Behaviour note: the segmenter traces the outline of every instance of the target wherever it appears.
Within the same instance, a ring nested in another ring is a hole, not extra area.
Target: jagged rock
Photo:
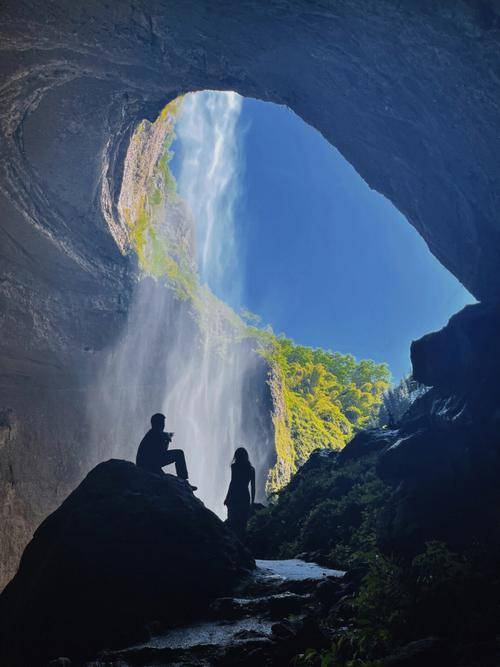
[[[403,478],[406,482],[417,481],[423,479],[444,479],[455,472],[457,467],[461,467],[465,462],[464,458],[465,436],[458,430],[433,428],[419,431],[399,438],[394,442],[387,445],[378,461],[377,472],[384,481],[395,484],[399,483]]]
[[[339,454],[339,464],[343,464],[357,459],[375,452],[379,452],[393,442],[396,431],[385,429],[370,429],[365,431],[361,431],[355,435],[352,439]]]
[[[498,337],[500,329],[500,305],[493,303],[467,305],[463,310],[451,317],[447,325],[439,331],[431,333],[412,343],[411,353],[413,376],[423,384],[454,392],[470,391],[473,387],[486,383],[493,377],[498,378],[500,371],[500,356],[498,352],[499,344]]]
[[[0,623],[1,655],[9,656],[10,664],[32,664],[43,659],[83,654],[142,636],[146,622],[160,620],[164,625],[192,615],[206,607],[209,599],[228,591],[238,578],[254,566],[253,559],[223,523],[199,501],[181,480],[170,475],[158,476],[148,473],[125,461],[111,460],[96,467],[58,509],[42,523],[24,552],[18,573],[0,597]]]
[[[380,477],[394,489],[391,499],[380,516],[378,536],[380,546],[385,552],[405,554],[411,557],[423,549],[429,540],[440,540],[459,550],[466,548],[478,539],[495,540],[496,513],[500,500],[498,481],[500,473],[500,454],[498,447],[499,418],[496,393],[490,386],[474,383],[466,394],[454,395],[434,388],[415,403],[399,426],[398,436],[380,453],[376,468]]]
[[[415,378],[434,387],[416,401],[398,425],[398,431],[379,455],[377,469],[378,475],[395,489],[391,499],[381,515],[379,527],[379,544],[384,551],[413,555],[423,549],[428,540],[442,540],[459,551],[479,539],[493,543],[499,539],[496,529],[496,509],[500,503],[498,480],[500,473],[500,452],[498,448],[498,435],[500,431],[500,415],[498,397],[500,309],[492,304],[476,304],[465,308],[451,319],[443,330],[423,337],[412,345],[412,358]]]

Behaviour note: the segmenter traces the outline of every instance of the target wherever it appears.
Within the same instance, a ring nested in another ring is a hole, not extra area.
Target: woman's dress
[[[247,522],[249,518],[251,505],[249,487],[254,471],[252,465],[241,465],[234,463],[231,466],[231,480],[227,496],[224,502],[228,509],[228,523],[233,530],[240,538],[244,537]]]

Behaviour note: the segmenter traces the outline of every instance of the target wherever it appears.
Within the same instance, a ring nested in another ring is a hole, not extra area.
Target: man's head
[[[162,431],[164,430],[165,422],[165,417],[166,416],[161,413],[155,413],[151,418],[151,426],[153,430],[158,431]]]

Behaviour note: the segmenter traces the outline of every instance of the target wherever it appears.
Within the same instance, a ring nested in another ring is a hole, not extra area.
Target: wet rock
[[[299,613],[310,599],[310,595],[303,595],[290,593],[270,597],[268,601],[269,618],[276,619]]]
[[[294,559],[281,561],[258,561],[258,567],[236,586],[233,595],[218,599],[211,604],[207,618],[173,628],[139,645],[116,651],[107,651],[102,656],[106,665],[147,665],[151,664],[208,665],[224,665],[245,664],[258,666],[284,664],[297,652],[324,640],[323,632],[318,629],[315,617],[318,605],[313,595],[318,582],[327,582],[335,573],[319,566]],[[298,583],[307,588],[307,593],[299,595],[287,590],[287,586],[292,587]]]
[[[170,475],[158,476],[148,473],[125,461],[112,460],[97,466],[59,508],[38,529],[23,555],[18,573],[0,597],[1,654],[10,656],[10,664],[28,664],[36,655],[38,660],[63,654],[73,656],[140,638],[147,621],[160,621],[164,626],[205,610],[210,599],[227,591],[242,575],[254,566],[252,558],[221,521],[198,500],[181,480]]]
[[[279,618],[293,613],[297,613],[306,603],[309,599],[309,596],[296,594],[289,591],[285,591],[270,595],[250,598],[221,598],[214,601],[210,606],[210,613],[215,618],[221,618],[231,620],[264,613],[269,615],[272,618]]]
[[[330,644],[329,640],[320,627],[316,618],[309,615],[292,620],[285,620],[273,626],[273,636],[277,641],[277,646],[275,652],[277,659],[283,661],[276,664],[288,664],[284,661],[290,660],[294,656],[309,648],[318,649],[327,648]]]
[[[297,624],[285,619],[275,624],[271,627],[273,636],[279,639],[285,639],[289,640],[297,634],[299,630]]]
[[[320,602],[326,605],[333,604],[335,597],[339,591],[339,582],[334,580],[329,579],[321,582],[317,585],[314,594],[314,598]]]

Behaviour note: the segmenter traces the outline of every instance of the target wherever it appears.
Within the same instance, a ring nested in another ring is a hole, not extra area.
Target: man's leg
[[[167,451],[165,458],[165,465],[170,465],[168,464],[175,463],[176,473],[179,478],[186,480],[188,479],[188,473],[186,464],[185,457],[183,450],[177,449],[173,449]]]

